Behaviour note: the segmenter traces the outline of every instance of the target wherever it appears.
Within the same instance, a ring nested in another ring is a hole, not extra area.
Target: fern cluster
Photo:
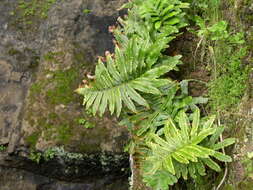
[[[128,16],[125,20],[119,19],[122,27],[118,27],[114,32],[115,38],[117,42],[115,49],[115,55],[107,54],[105,63],[104,64],[100,58],[95,72],[96,80],[90,87],[80,88],[77,91],[85,97],[83,103],[88,110],[92,106],[93,113],[99,112],[102,116],[108,106],[112,115],[115,111],[118,117],[119,116],[122,108],[122,103],[127,106],[128,109],[134,112],[137,112],[135,104],[137,104],[149,108],[147,101],[143,98],[141,93],[148,94],[152,94],[156,95],[160,94],[159,88],[171,83],[171,80],[167,79],[160,79],[160,77],[171,70],[176,69],[176,66],[181,63],[180,56],[172,57],[162,55],[162,52],[167,48],[170,41],[176,37],[173,34],[177,33],[180,28],[186,24],[180,25],[178,23],[184,23],[184,20],[176,22],[170,23],[170,32],[162,33],[155,29],[155,23],[150,23],[148,14],[145,18],[138,14],[137,15],[140,1],[133,1],[126,6],[133,7]],[[176,11],[173,7],[169,10],[175,14],[170,18],[180,19],[182,16],[182,12]],[[160,26],[161,30],[169,27],[165,24],[164,26]],[[152,4],[156,7],[156,2]],[[164,0],[160,2],[168,2]]]
[[[176,122],[169,118],[164,125],[163,132],[160,134],[150,134],[151,140],[147,143],[148,151],[146,160],[144,162],[144,181],[155,189],[166,189],[169,185],[173,185],[181,177],[186,180],[187,180],[189,176],[193,178],[206,175],[205,169],[205,165],[218,172],[222,170],[219,166],[211,157],[223,162],[232,162],[232,158],[217,151],[218,150],[235,143],[233,138],[229,138],[220,143],[216,143],[224,128],[218,128],[213,125],[215,117],[211,117],[205,122],[201,121],[199,109],[196,109],[192,115],[192,123],[190,119],[183,111],[179,113],[179,116]],[[152,178],[159,175],[163,176],[159,180],[164,182],[154,182]],[[166,182],[162,180],[164,176],[167,176]],[[160,184],[167,184],[163,188]]]
[[[179,33],[181,28],[187,25],[184,15],[184,9],[188,7],[188,3],[184,3],[179,0],[132,0],[121,8],[128,8],[128,17],[118,19],[118,26],[113,32],[116,41],[115,54],[107,53],[104,59],[100,58],[96,67],[94,81],[90,81],[89,85],[77,89],[78,93],[84,96],[83,104],[88,109],[92,109],[93,114],[99,113],[101,116],[105,113],[107,109],[113,114],[123,117],[122,125],[127,125],[133,134],[144,139],[140,144],[138,141],[133,140],[129,147],[132,155],[136,149],[141,148],[144,152],[143,161],[141,165],[144,182],[155,190],[167,190],[169,185],[172,185],[177,182],[179,178],[187,179],[188,175],[193,178],[205,175],[205,165],[219,172],[221,167],[212,159],[216,159],[225,162],[231,161],[231,158],[219,152],[218,150],[233,143],[235,139],[228,139],[220,143],[217,143],[219,135],[221,134],[223,129],[213,125],[214,117],[208,119],[200,117],[200,112],[197,105],[201,103],[206,103],[207,99],[200,97],[192,97],[188,95],[188,81],[185,80],[180,82],[172,80],[164,75],[172,70],[178,70],[177,66],[181,64],[180,55],[174,56],[170,56],[164,55],[164,51],[169,47],[168,45]]]

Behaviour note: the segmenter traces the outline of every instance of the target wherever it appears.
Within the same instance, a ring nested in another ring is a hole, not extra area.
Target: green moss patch
[[[83,71],[88,65],[85,61],[84,55],[80,52],[73,55],[73,65],[67,69],[63,65],[62,60],[63,62],[66,53],[59,51],[61,52],[48,52],[43,57],[45,62],[42,64],[48,64],[46,68],[40,72],[37,80],[31,85],[26,112],[26,119],[35,132],[25,138],[26,143],[33,147],[37,144],[38,139],[42,138],[47,141],[52,141],[58,145],[67,145],[74,140],[74,135],[81,135],[77,131],[90,130],[95,126],[94,122],[90,120],[90,115],[77,109],[80,103],[80,97],[74,92],[83,77]],[[48,69],[48,66],[57,66],[57,69]],[[75,109],[72,111],[68,110],[70,109]],[[79,119],[83,119],[84,123]],[[81,144],[80,147],[84,147]]]
[[[49,81],[55,83],[55,88],[51,89],[50,89],[46,92],[46,96],[50,104],[67,104],[74,100],[75,100],[75,95],[73,89],[74,85],[77,88],[78,83],[77,82],[79,77],[79,73],[78,72],[75,68],[72,68],[65,71],[57,71],[53,73],[53,78]]]
[[[26,23],[27,24],[32,24],[34,20],[34,18],[45,19],[48,17],[48,12],[51,7],[55,4],[57,0],[18,0],[18,4],[16,10],[13,12],[12,13],[13,15],[17,15],[19,16],[19,20]]]
[[[35,132],[31,134],[32,135],[27,136],[25,140],[27,144],[28,144],[32,147],[35,147],[36,144],[40,135],[40,132]]]

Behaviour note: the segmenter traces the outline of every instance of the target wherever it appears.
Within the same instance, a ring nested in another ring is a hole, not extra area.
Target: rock
[[[1,142],[5,142],[2,144],[6,144],[9,143],[11,138],[12,134],[13,133],[18,131],[18,125],[20,122],[19,117],[23,104],[24,89],[18,84],[8,83],[7,84],[1,87],[0,90],[1,99],[0,100],[0,136]],[[18,138],[12,141],[13,143],[18,141],[19,139],[19,135]],[[12,144],[13,148],[16,144]],[[8,138],[8,142],[7,141]]]
[[[11,65],[4,61],[1,61],[0,59],[0,83],[7,83],[10,79],[11,75],[12,67]]]
[[[34,175],[33,173],[27,172],[23,170],[19,170],[8,168],[0,167],[0,184],[1,190],[11,190],[15,189],[16,190],[103,190],[121,190],[127,189],[127,184],[125,181],[117,180],[112,184],[110,183],[110,179],[98,179],[95,181],[89,180],[79,183],[76,182],[68,183],[45,177],[46,176]]]
[[[22,75],[21,73],[17,72],[12,72],[11,75],[10,80],[14,81],[15,82],[20,82]]]
[[[0,5],[0,34],[1,38],[0,47],[0,144],[8,144],[8,148],[5,154],[0,153],[0,165],[4,166],[0,172],[6,178],[0,178],[1,189],[5,190],[22,187],[27,190],[40,189],[80,189],[84,188],[99,189],[107,189],[102,186],[90,186],[71,183],[59,183],[52,179],[59,178],[63,181],[69,181],[69,176],[64,173],[64,166],[60,165],[60,160],[55,160],[49,169],[46,164],[39,165],[31,162],[27,157],[32,150],[44,151],[50,148],[63,146],[70,152],[78,152],[89,155],[97,155],[95,161],[99,163],[105,151],[108,158],[115,154],[123,155],[123,159],[119,162],[128,168],[128,158],[123,152],[123,147],[129,137],[126,128],[118,127],[116,119],[108,115],[103,118],[94,117],[84,110],[81,98],[74,91],[85,77],[83,73],[93,73],[97,55],[103,55],[106,50],[113,51],[112,35],[108,32],[108,27],[114,24],[120,14],[117,10],[124,1],[109,0],[70,0],[60,1],[51,5],[46,17],[42,19],[40,15],[34,15],[29,18],[18,19],[22,16],[22,10],[16,8],[18,0],[11,2],[4,0]],[[104,172],[103,167],[98,164],[97,174],[101,171],[101,179],[96,183],[104,184],[118,176],[122,176],[121,165],[114,170],[109,170],[111,174]],[[80,180],[95,179],[89,173],[71,172],[72,178]],[[22,171],[17,169],[24,169],[37,174],[30,174],[14,183],[14,180]],[[73,162],[71,167],[81,167],[84,172],[86,165]],[[37,175],[43,175],[47,177],[38,177],[43,184],[34,181],[30,178],[37,178]],[[10,167],[16,169],[12,175],[7,175]],[[91,13],[84,13],[83,9],[89,9]],[[114,164],[109,164],[107,168],[114,168]],[[123,179],[127,182],[127,175],[123,174]],[[52,169],[56,172],[48,172]]]
[[[115,10],[121,5],[123,1],[111,1],[108,3],[102,0],[98,1],[85,1],[77,0],[75,1],[66,1],[55,6],[50,10],[48,19],[40,27],[43,44],[41,51],[41,61],[37,75],[37,78],[33,84],[26,100],[26,106],[24,109],[24,119],[21,131],[23,135],[22,139],[27,145],[34,146],[40,150],[44,150],[52,146],[58,146],[63,145],[69,150],[84,152],[94,152],[107,151],[122,152],[124,141],[127,139],[127,131],[123,128],[117,127],[115,119],[108,116],[102,119],[90,116],[81,105],[81,99],[74,91],[84,78],[83,73],[93,71],[95,66],[96,56],[103,55],[106,50],[113,50],[112,36],[108,31],[109,26],[115,24],[119,13]],[[93,129],[88,129],[85,125],[78,123],[79,119],[84,119],[87,126],[95,125]],[[85,8],[91,10],[89,14],[82,13]]]

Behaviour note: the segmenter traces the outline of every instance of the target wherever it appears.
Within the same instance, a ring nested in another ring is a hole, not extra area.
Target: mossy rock
[[[78,51],[73,51],[69,53],[62,51],[47,52],[43,57],[36,80],[32,85],[30,89],[25,110],[25,124],[23,128],[24,132],[24,143],[35,149],[44,150],[53,146],[63,146],[68,150],[85,153],[90,152],[112,151],[121,152],[125,143],[127,140],[127,133],[125,129],[116,126],[116,120],[108,117],[100,118],[92,116],[89,112],[85,111],[81,104],[82,100],[80,96],[75,93],[75,89],[77,89],[84,76],[84,72],[88,72],[93,66],[85,61],[85,56]],[[71,60],[71,62],[65,62],[66,54],[71,57],[66,60]]]

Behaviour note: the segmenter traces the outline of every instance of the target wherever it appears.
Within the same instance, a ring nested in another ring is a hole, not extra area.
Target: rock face
[[[106,118],[101,119],[92,117],[80,105],[81,99],[73,92],[89,72],[94,69],[94,63],[97,55],[103,55],[105,50],[112,50],[112,37],[108,32],[108,26],[114,24],[119,14],[114,10],[121,5],[116,1],[111,1],[107,3],[102,1],[66,1],[54,7],[50,10],[48,18],[40,28],[42,44],[40,64],[38,73],[29,93],[24,111],[24,119],[21,131],[22,135],[21,143],[25,145],[29,144],[40,150],[44,150],[49,147],[63,145],[71,150],[82,152],[109,151],[122,151],[122,143],[121,139],[126,139],[127,134],[122,128],[116,127],[115,120]],[[89,13],[83,13],[83,10],[89,10]],[[93,129],[86,129],[93,127]]]
[[[1,176],[0,184],[1,190],[11,190],[15,188],[17,190],[31,190],[29,189],[36,190],[101,190],[101,189],[105,190],[109,190],[113,189],[117,190],[122,189],[127,189],[127,185],[124,184],[124,181],[118,180],[113,183],[115,184],[107,184],[105,179],[104,178],[98,179],[96,185],[91,181],[84,183],[80,183],[74,182],[68,183],[48,178],[44,176],[39,175],[35,175],[32,173],[21,170],[12,169],[8,168],[4,168],[0,167],[0,178]]]
[[[253,73],[252,69],[249,73],[249,79],[250,80],[246,81],[248,86],[247,91],[244,96],[243,100],[240,106],[240,110],[233,117],[229,118],[227,122],[229,126],[235,128],[230,133],[237,138],[237,142],[233,150],[229,153],[233,155],[233,161],[228,167],[228,171],[227,182],[223,189],[226,190],[232,190],[239,189],[248,190],[252,189],[253,185]],[[250,53],[248,57],[244,60],[244,64],[245,64],[252,68],[253,36],[253,1],[251,0],[239,1],[241,0],[235,0],[233,4],[232,4],[224,0],[223,7],[223,14],[226,19],[239,31],[243,30],[246,38],[246,42]]]
[[[33,4],[29,1],[25,2],[18,0],[13,1],[3,0],[0,5],[0,34],[1,38],[0,45],[0,145],[6,147],[6,151],[0,151],[0,175],[5,177],[0,178],[0,189],[25,189],[30,190],[41,189],[67,189],[113,189],[118,190],[117,181],[121,181],[120,190],[128,189],[123,185],[122,178],[127,185],[128,167],[128,156],[121,151],[128,138],[127,130],[116,126],[116,119],[108,116],[101,118],[94,117],[81,106],[82,100],[74,91],[83,80],[92,80],[86,77],[92,75],[97,57],[103,55],[106,50],[113,51],[112,35],[108,32],[108,27],[116,23],[117,17],[125,13],[116,11],[123,4],[125,0],[70,0],[46,2],[37,1]],[[77,152],[87,155],[82,161],[73,160],[68,162],[61,157],[53,159],[48,163],[43,159],[38,165],[28,160],[31,151],[44,151],[50,148],[62,146],[69,152]],[[65,183],[56,181],[57,179],[65,181],[78,181]],[[69,168],[70,174],[66,175],[64,169]],[[99,180],[94,180],[95,176],[100,176]]]

